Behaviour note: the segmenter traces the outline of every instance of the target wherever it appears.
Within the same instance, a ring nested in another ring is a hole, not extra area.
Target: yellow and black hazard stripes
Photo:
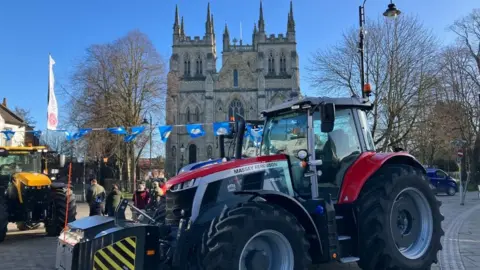
[[[96,252],[94,256],[94,270],[135,270],[135,259],[136,241],[136,237],[128,237],[123,239],[101,249]]]

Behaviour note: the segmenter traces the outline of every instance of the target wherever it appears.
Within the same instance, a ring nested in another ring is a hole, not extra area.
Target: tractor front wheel
[[[437,252],[442,249],[440,238],[444,233],[441,227],[443,217],[439,210],[440,202],[436,200],[435,196],[429,187],[428,182],[422,173],[410,166],[399,166],[387,165],[365,184],[358,201],[359,245],[359,253],[360,257],[359,266],[363,269],[372,269],[401,270],[405,269],[418,270],[430,269],[430,265],[437,262]]]
[[[67,188],[60,188],[52,190],[52,202],[50,210],[49,217],[45,224],[46,231],[48,236],[58,236],[61,232],[64,227],[65,219],[67,219],[67,223],[75,221],[76,219],[77,210],[76,201],[72,190],[68,190],[70,194],[68,197],[69,200],[68,205],[68,216],[67,214]]]
[[[3,242],[5,238],[7,233],[8,221],[8,210],[5,196],[0,192],[0,242]]]
[[[206,270],[235,270],[258,269],[274,270],[307,269],[311,264],[309,253],[309,243],[306,238],[305,231],[293,215],[280,207],[260,202],[249,202],[232,209],[225,208],[221,215],[212,221],[209,231],[205,233],[202,251],[204,255],[203,264]]]

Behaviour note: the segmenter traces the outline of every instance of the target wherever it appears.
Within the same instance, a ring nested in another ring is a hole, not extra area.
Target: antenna
[[[242,22],[240,22],[240,42],[241,42],[243,38],[242,31]]]

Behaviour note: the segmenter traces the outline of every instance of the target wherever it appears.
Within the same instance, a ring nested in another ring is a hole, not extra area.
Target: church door
[[[190,144],[189,149],[189,164],[195,163],[197,159],[197,148],[195,144]]]

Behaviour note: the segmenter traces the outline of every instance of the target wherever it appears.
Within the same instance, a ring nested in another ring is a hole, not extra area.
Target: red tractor
[[[376,153],[365,113],[373,107],[369,101],[357,98],[306,98],[285,103],[263,112],[265,120],[260,157],[242,159],[238,151],[232,160],[200,168],[174,177],[166,185],[166,219],[160,224],[139,224],[102,217],[90,217],[73,222],[60,238],[56,266],[68,269],[171,269],[251,270],[306,269],[312,265],[337,261],[341,263],[357,262],[361,269],[424,270],[437,262],[437,254],[441,247],[440,238],[444,234],[441,225],[443,218],[439,210],[440,205],[430,188],[424,168],[415,158],[405,152],[387,153]],[[242,145],[244,122],[240,120],[236,145]],[[128,202],[124,201],[116,211],[122,212]],[[62,236],[77,240],[72,242],[64,241]],[[127,247],[132,256],[120,251]]]

